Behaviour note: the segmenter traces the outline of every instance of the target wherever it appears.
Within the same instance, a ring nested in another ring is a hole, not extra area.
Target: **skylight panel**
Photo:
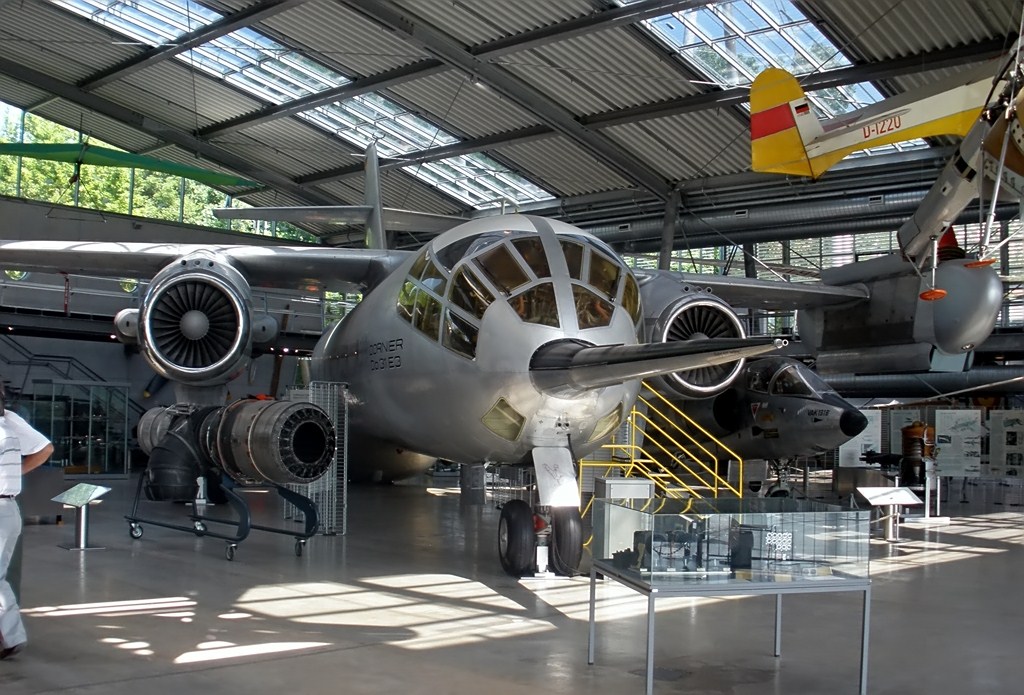
[[[682,11],[643,21],[642,25],[679,54],[687,62],[706,74],[721,88],[748,86],[762,70],[773,66],[785,69],[799,77],[816,72],[850,66],[850,60],[788,0],[729,0],[690,10]],[[881,100],[883,96],[869,82],[809,92],[808,96],[821,118],[830,118]],[[888,151],[925,146],[924,141],[917,140],[883,148]],[[624,6],[638,0],[619,0]]]
[[[720,7],[719,12],[738,28],[741,32],[748,33],[766,30],[772,28],[764,16],[757,12],[747,3],[740,2],[738,3],[730,3]]]
[[[753,0],[749,3],[755,7],[777,26],[801,22],[807,22],[807,18],[787,0]]]
[[[762,52],[773,57],[776,65],[785,69],[794,74],[805,74],[814,70],[814,66],[804,53],[797,46],[780,34],[775,32],[752,35],[751,40],[760,48]]]
[[[316,94],[351,81],[344,75],[251,28],[244,27],[174,56],[189,66],[205,72],[269,103],[280,104]],[[459,139],[381,95],[370,93],[297,113],[298,117],[363,148],[375,141],[382,157],[397,158],[410,152],[458,143]],[[181,36],[221,19],[222,15],[191,0],[50,0],[53,4],[117,31],[143,44],[156,46],[172,43]],[[554,197],[482,154],[410,167],[409,172],[460,200],[478,207],[493,207],[505,199],[516,203],[548,200]]]
[[[115,0],[50,0],[56,5],[150,45],[158,45],[177,38],[188,32],[216,21],[222,16],[190,0],[168,0],[164,2],[153,0],[125,1]]]
[[[684,15],[687,23],[698,31],[703,36],[712,41],[716,41],[736,37],[737,33],[731,29],[709,8],[703,8],[687,12]]]

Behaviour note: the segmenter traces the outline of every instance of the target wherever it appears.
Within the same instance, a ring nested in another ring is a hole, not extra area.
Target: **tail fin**
[[[383,250],[387,248],[387,239],[385,233],[383,211],[381,201],[379,166],[375,142],[371,142],[367,147],[365,154],[364,177],[364,206],[368,208],[368,212],[365,224],[366,228],[366,244],[367,248]]]
[[[822,127],[810,108],[810,104],[796,78],[787,71],[776,68],[769,68],[758,74],[752,85],[750,94],[752,167],[754,171],[809,176],[819,176],[824,170],[815,172],[807,153],[807,144],[824,133]]]

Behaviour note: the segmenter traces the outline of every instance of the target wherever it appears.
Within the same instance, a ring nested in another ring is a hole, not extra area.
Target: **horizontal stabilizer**
[[[591,346],[575,340],[559,341],[540,347],[531,360],[530,369],[535,385],[546,392],[561,392],[570,393],[614,385],[635,379],[642,379],[684,370],[714,366],[764,354],[784,347],[788,342],[780,339],[754,338],[719,338],[630,345]]]
[[[366,205],[353,206],[262,207],[238,208],[217,208],[212,211],[218,219],[235,219],[277,221],[299,224],[366,224],[373,207]],[[390,208],[382,208],[385,230],[436,233],[442,232],[468,220],[458,217]]]

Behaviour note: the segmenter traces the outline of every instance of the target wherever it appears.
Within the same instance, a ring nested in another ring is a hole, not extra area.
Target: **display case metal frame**
[[[863,603],[859,684],[859,695],[866,695],[868,664],[871,583],[870,579],[848,579],[833,582],[797,581],[754,583],[744,579],[733,578],[711,582],[695,579],[683,581],[673,586],[660,585],[656,587],[620,570],[610,563],[594,559],[590,573],[588,648],[588,664],[593,665],[595,661],[596,591],[598,574],[609,578],[647,597],[646,695],[653,695],[655,632],[655,602],[657,598],[682,597],[776,595],[775,613],[774,656],[781,657],[781,619],[783,594],[819,593],[857,591],[863,592]]]

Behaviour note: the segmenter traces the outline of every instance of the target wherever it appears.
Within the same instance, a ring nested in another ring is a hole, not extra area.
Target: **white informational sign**
[[[979,477],[981,472],[981,414],[979,410],[936,410],[935,415],[936,448],[936,466],[939,476],[950,477]]]
[[[861,455],[867,451],[882,452],[881,443],[881,435],[882,411],[875,409],[868,409],[859,411],[867,418],[868,423],[865,429],[858,435],[844,444],[840,445],[839,450],[838,467],[859,467],[867,464],[861,459]]]
[[[991,477],[1013,477],[1024,478],[1024,410],[991,410],[989,426],[990,430],[989,463],[986,474]]]
[[[895,409],[890,411],[890,452],[896,454],[903,454],[902,428],[917,421],[922,421],[922,417],[920,409]]]

